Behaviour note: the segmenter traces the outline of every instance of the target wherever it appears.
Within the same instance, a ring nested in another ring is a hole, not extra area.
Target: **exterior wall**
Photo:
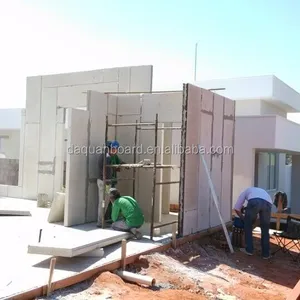
[[[241,192],[246,188],[255,184],[254,180],[255,176],[255,148],[257,151],[278,152],[278,168],[277,172],[278,178],[277,189],[284,190],[287,194],[291,193],[290,198],[292,203],[294,197],[291,191],[292,189],[290,182],[290,178],[287,178],[288,174],[286,170],[285,160],[285,156],[284,152],[289,152],[291,151],[300,152],[300,141],[291,138],[291,136],[298,136],[300,133],[300,125],[278,116],[273,116],[253,116],[237,117],[236,120],[235,145],[233,195],[234,193],[233,201],[235,202],[240,192]],[[258,170],[259,184],[263,184],[262,179],[265,173],[263,169],[264,164],[261,162],[258,166]],[[270,191],[270,195],[273,197],[275,191]],[[286,132],[290,133],[287,136]]]
[[[236,114],[237,116],[258,115],[277,115],[286,118],[287,116],[287,112],[272,104],[262,100],[239,100],[237,101],[236,102]]]
[[[234,162],[233,195],[233,201],[235,202],[240,193],[246,188],[254,185],[255,169],[255,149],[273,149],[275,136],[276,117],[272,116],[260,117],[262,116],[255,116],[251,117],[247,116],[248,117],[236,117],[235,134]]]
[[[105,92],[131,92],[135,91],[144,92],[149,92],[152,88],[152,66],[142,66],[138,67],[128,67],[64,74],[30,77],[27,80],[26,99],[26,119],[23,164],[20,168],[22,170],[23,198],[36,199],[38,193],[47,193],[51,199],[55,192],[59,191],[62,187],[63,175],[64,140],[63,140],[65,124],[64,113],[64,107],[83,107],[87,105],[86,100],[86,91],[91,90]]]
[[[282,109],[288,112],[296,112],[300,111],[300,94],[273,75],[264,76],[244,77],[228,79],[219,79],[196,82],[197,86],[208,89],[216,89],[223,88],[226,90],[216,91],[216,93],[234,100],[244,101],[251,100],[265,100]]]
[[[15,159],[19,160],[20,152],[20,129],[0,129],[0,137],[1,141],[0,148],[0,153],[4,154],[6,158],[11,159]]]
[[[225,222],[231,220],[232,178],[232,172],[233,154],[223,152],[222,154],[214,155],[210,152],[211,147],[233,147],[234,129],[234,116],[235,110],[233,101],[203,89],[187,84],[185,95],[186,99],[184,104],[187,108],[186,122],[183,122],[183,131],[186,125],[186,146],[191,148],[196,145],[200,145],[206,149],[204,156],[205,161],[206,161],[219,203],[218,203],[221,214]],[[181,212],[183,215],[182,234],[186,235],[216,226],[221,223],[209,188],[208,179],[200,154],[190,153],[192,154],[183,154],[182,159],[184,170],[181,177],[184,193],[181,197]]]

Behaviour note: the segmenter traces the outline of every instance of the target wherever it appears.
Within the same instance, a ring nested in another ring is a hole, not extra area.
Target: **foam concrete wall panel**
[[[198,198],[198,229],[202,230],[206,229],[210,227],[210,222],[211,200],[211,194],[206,172],[203,165],[200,155],[198,155],[199,175]],[[201,146],[205,149],[209,149],[212,144],[212,115],[208,114],[203,114],[202,115],[200,111],[200,142]],[[211,170],[211,157],[208,153],[204,153],[204,158],[206,162],[208,169]],[[202,101],[203,106],[212,100],[212,95],[208,94],[203,102]],[[199,202],[199,198],[201,199]]]
[[[41,109],[40,137],[39,139],[40,143],[39,148],[39,159],[38,163],[39,167],[38,174],[38,193],[46,193],[51,200],[53,196],[54,181],[55,165],[55,157],[56,135],[56,122],[57,100],[57,88],[46,88],[42,90]]]
[[[117,106],[117,123],[131,123],[140,122],[141,96],[138,94],[133,94],[129,95],[118,95]],[[133,149],[135,138],[135,126],[125,126],[123,127],[116,127],[116,137],[120,144],[121,145],[120,158],[124,161],[128,163],[134,163],[134,149]],[[125,181],[121,181],[117,184],[119,189],[122,194],[133,195],[133,183],[130,179]],[[123,178],[133,178],[133,170],[127,170],[121,169],[119,176]],[[135,190],[138,191],[138,183],[139,181],[138,170],[136,170]],[[137,131],[137,146],[141,145],[140,144],[139,139],[140,131]],[[137,153],[137,163],[139,160],[139,156]],[[141,199],[137,199],[137,201],[141,201]]]
[[[65,210],[64,215],[64,226],[71,226],[85,223],[86,219],[86,188],[87,166],[87,156],[84,154],[67,154],[66,186]],[[81,147],[88,147],[88,130],[89,112],[83,110],[69,109],[68,116],[68,124],[70,124],[68,135],[68,146],[69,148],[72,144]]]
[[[37,200],[37,193],[38,171],[38,167],[39,145],[39,124],[26,124],[25,131],[25,146],[23,174],[23,197],[27,199],[32,199]]]
[[[223,138],[223,113],[224,99],[221,95],[213,94],[213,110],[212,139],[212,146],[218,149],[222,148]],[[211,176],[214,186],[218,202],[219,209],[221,210],[222,203],[221,199],[222,181],[222,161],[223,155],[213,154],[209,156],[211,156],[212,167],[211,165]],[[210,205],[211,209],[210,210],[210,224],[212,227],[216,226],[220,224],[219,216],[212,196],[210,199],[211,204]]]
[[[234,102],[221,96],[214,94],[208,91],[188,84],[187,115],[187,137],[186,135],[187,146],[194,145],[200,145],[211,176],[220,205],[220,209],[224,220],[229,222],[231,205],[232,163],[233,155],[226,153],[211,154],[212,147],[222,150],[225,146],[233,146],[234,122]],[[215,205],[212,198],[208,183],[208,179],[200,155],[195,155],[185,154],[186,164],[184,194],[184,205],[183,236],[192,232],[203,230],[219,225],[220,223]],[[195,226],[195,220],[197,220],[197,226]]]
[[[143,99],[142,122],[149,122],[151,123],[155,121],[155,116],[158,112],[158,118],[159,122],[180,122],[182,117],[182,93],[169,93],[147,94],[143,94]]]
[[[80,85],[68,87],[62,87],[58,88],[58,106],[65,107],[73,107],[73,108],[86,106],[86,99],[87,91],[90,90],[101,92],[117,92],[118,90],[118,83],[116,82],[113,82],[109,83],[103,83],[84,85]]]
[[[88,71],[76,72],[51,75],[43,76],[43,87],[61,87],[66,86],[85,85],[90,84],[101,83],[118,82],[118,76],[119,68],[111,68],[109,69],[104,69]]]
[[[29,77],[27,78],[26,89],[26,123],[39,123],[40,121],[40,110],[41,106],[40,102],[42,89],[42,78],[41,76],[37,76],[35,77]]]
[[[25,147],[24,149],[25,143],[25,135],[26,117],[26,110],[24,109],[22,109],[21,114],[21,120],[20,139],[20,145],[19,164],[19,170],[18,185],[22,187],[23,185],[23,175],[24,159],[24,155]]]
[[[90,124],[89,127],[89,139],[88,143],[89,147],[88,156],[88,164],[89,162],[88,171],[88,176],[89,180],[87,194],[88,192],[87,202],[86,222],[92,222],[97,220],[98,194],[98,190],[96,180],[98,177],[99,172],[98,167],[98,158],[101,153],[102,147],[104,145],[105,135],[105,124],[106,116],[108,112],[108,96],[109,95],[93,91],[88,91],[87,96],[87,107],[89,115]],[[117,100],[112,98],[111,103],[111,107],[117,107],[113,102]]]
[[[51,88],[58,89],[57,102],[57,106],[74,107],[86,107],[86,90],[91,89],[103,92],[127,92],[134,91],[149,92],[152,88],[152,66],[142,66],[140,67],[130,67],[107,69],[84,72],[31,77],[27,78],[26,103],[26,124],[33,123],[45,128],[45,121],[41,118],[42,102],[44,90]],[[29,196],[36,200],[38,188],[38,180],[33,179],[38,175],[31,176],[32,172],[26,169],[32,169],[32,163],[37,164],[39,160],[39,152],[44,156],[43,151],[39,151],[39,146],[36,149],[36,157],[26,164],[20,177],[24,180],[24,186],[30,181],[30,185],[24,189],[23,197]],[[59,179],[61,175],[60,168],[57,168],[59,163],[57,159],[55,167],[57,171],[51,180],[57,183],[52,183],[54,193],[60,185],[61,179]],[[23,154],[24,158],[32,156],[32,150],[26,148],[28,141],[24,140],[24,150]],[[61,148],[56,145],[55,154],[55,158],[60,155]],[[29,137],[31,144],[31,139],[39,140],[31,129],[33,135]],[[49,192],[44,187],[40,186],[38,192]],[[60,124],[61,115],[56,114],[56,122]],[[52,143],[49,139],[49,144],[58,142],[53,139]],[[34,167],[36,171],[37,173],[37,167]],[[34,186],[33,182],[36,182]]]

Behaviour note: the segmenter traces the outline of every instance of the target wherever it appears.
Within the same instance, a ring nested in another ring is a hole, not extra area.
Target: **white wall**
[[[82,107],[86,106],[86,94],[87,90],[92,90],[102,92],[149,92],[152,88],[152,66],[140,66],[136,67],[128,67],[62,74],[31,77],[27,78],[26,99],[26,118],[23,165],[21,166],[23,187],[22,192],[23,197],[29,199],[36,199],[38,193],[47,193],[51,199],[55,192],[61,189],[63,176],[64,144],[64,132],[65,128],[64,111],[63,107]]]
[[[206,89],[225,88],[225,90],[219,91],[213,91],[228,98],[234,100],[246,101],[247,100],[265,100],[283,109],[287,112],[300,112],[300,94],[292,88],[273,75],[267,75],[265,76],[244,77],[227,79],[219,79],[196,82],[196,85]]]
[[[236,102],[236,116],[258,115],[276,115],[281,116],[285,118],[287,117],[287,112],[282,109],[272,104],[272,103],[261,100],[239,100],[237,101]]]

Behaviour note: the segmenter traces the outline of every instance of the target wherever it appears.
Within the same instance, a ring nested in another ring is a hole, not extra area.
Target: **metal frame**
[[[150,237],[152,241],[154,234],[154,229],[177,223],[178,221],[171,222],[164,224],[154,225],[154,218],[156,202],[156,185],[169,184],[177,184],[181,181],[157,182],[156,179],[156,175],[157,169],[170,168],[181,168],[177,165],[168,165],[158,164],[157,161],[158,134],[158,130],[180,130],[182,127],[159,127],[158,114],[156,114],[155,122],[151,123],[147,122],[143,123],[144,122],[126,123],[119,123],[109,124],[108,119],[108,114],[106,117],[105,140],[105,152],[103,166],[103,181],[104,185],[103,196],[103,201],[102,205],[105,206],[106,192],[106,183],[111,180],[107,180],[105,176],[107,167],[116,168],[133,168],[133,178],[127,179],[128,180],[133,180],[133,195],[135,198],[136,190],[135,186],[136,174],[136,169],[139,168],[146,169],[153,168],[153,178],[152,197],[151,218]],[[138,148],[137,147],[137,134],[139,130],[155,130],[154,145],[154,162],[150,164],[136,163],[137,155],[136,151],[134,150],[134,163],[132,164],[112,165],[106,166],[106,147],[108,135],[108,127],[118,127],[121,126],[134,126],[135,128],[134,149]],[[102,213],[102,228],[106,227],[104,219],[105,215],[105,209],[103,206]],[[126,179],[117,179],[117,181],[122,180]]]

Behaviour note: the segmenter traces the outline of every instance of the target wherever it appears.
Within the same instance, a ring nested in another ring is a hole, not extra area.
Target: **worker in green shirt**
[[[141,209],[138,204],[136,200],[129,196],[121,196],[119,192],[116,188],[111,188],[109,194],[110,200],[112,204],[112,211],[111,218],[113,222],[112,229],[120,231],[130,232],[138,239],[142,239],[142,234],[138,230],[144,223],[144,216]]]

